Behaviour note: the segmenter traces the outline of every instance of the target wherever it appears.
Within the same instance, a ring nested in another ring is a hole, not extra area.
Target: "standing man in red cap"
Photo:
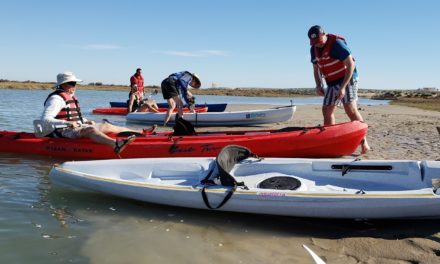
[[[335,124],[335,118],[334,113],[336,106],[342,103],[346,113],[351,121],[358,120],[363,122],[363,118],[357,108],[357,84],[358,74],[355,66],[355,62],[344,38],[340,36],[325,33],[321,26],[315,25],[310,28],[308,32],[308,36],[310,40],[311,50],[311,61],[313,64],[314,77],[316,85],[316,90],[318,95],[324,96],[322,111],[324,118],[324,125],[330,125]],[[365,137],[361,143],[361,155],[366,153],[371,149]],[[324,85],[323,78],[327,85],[327,90],[323,89]]]

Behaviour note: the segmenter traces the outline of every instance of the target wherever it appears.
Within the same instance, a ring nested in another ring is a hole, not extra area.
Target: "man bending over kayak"
[[[183,107],[182,96],[188,106],[194,103],[194,98],[192,94],[188,89],[188,85],[198,90],[201,86],[201,82],[199,77],[195,73],[191,73],[187,71],[182,72],[174,73],[170,75],[162,81],[161,86],[163,97],[168,102],[168,108],[166,116],[164,122],[165,127],[170,120],[171,115],[177,106],[179,116],[183,116]],[[191,110],[192,113],[194,110]]]
[[[50,94],[45,101],[44,106],[44,110],[41,118],[42,126],[42,134],[46,136],[64,138],[89,138],[95,142],[111,146],[116,154],[120,154],[126,146],[135,140],[135,136],[130,136],[122,140],[117,140],[106,135],[106,133],[134,132],[141,133],[143,131],[134,131],[123,127],[115,126],[109,123],[105,123],[97,124],[84,118],[81,113],[79,103],[74,94],[76,90],[76,86],[77,82],[82,82],[71,72],[65,72],[57,75],[57,81],[55,85],[56,90]]]

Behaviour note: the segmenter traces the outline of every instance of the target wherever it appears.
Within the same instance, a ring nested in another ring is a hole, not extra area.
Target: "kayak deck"
[[[272,158],[262,159],[248,158],[234,165],[230,173],[237,182],[243,182],[246,187],[238,187],[231,197],[219,210],[263,214],[309,217],[340,218],[408,218],[440,217],[440,193],[433,187],[432,180],[438,180],[440,172],[440,162],[430,161],[382,161],[326,160]],[[163,159],[143,159],[67,162],[53,168],[49,175],[54,184],[100,192],[153,203],[202,209],[208,209],[208,204],[202,197],[203,189],[211,205],[221,205],[231,188],[213,179],[213,183],[205,184],[201,181],[208,176],[216,176],[218,168],[215,158],[169,158]],[[263,183],[277,178],[290,179],[300,184],[290,189],[282,185],[271,187],[263,186]],[[354,166],[345,172],[340,166]]]

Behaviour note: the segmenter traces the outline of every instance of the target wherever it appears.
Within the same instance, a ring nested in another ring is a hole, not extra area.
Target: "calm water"
[[[372,225],[361,222],[345,221],[331,221],[248,215],[184,209],[150,204],[93,193],[62,189],[52,186],[48,178],[48,172],[53,164],[62,161],[50,158],[4,154],[0,154],[0,263],[205,263],[311,263],[301,245],[311,243],[310,237],[328,238],[367,235]],[[32,120],[40,117],[43,102],[49,91],[25,91],[0,89],[0,130],[32,131]],[[114,92],[78,91],[78,95],[86,116],[93,118],[90,114],[91,109],[97,107],[107,107],[109,101],[125,101],[126,92]],[[198,96],[198,102],[223,103],[243,103],[289,104],[289,98],[249,98],[205,96]],[[294,99],[294,104],[320,103],[321,98],[308,98],[306,99]],[[385,103],[381,101],[362,100],[361,104]],[[386,230],[392,224],[381,223],[377,228]],[[125,121],[120,118],[115,121],[123,125]],[[393,223],[393,228],[399,228]]]
[[[0,113],[0,130],[9,130],[32,131],[32,120],[40,117],[43,107],[43,103],[50,91],[38,90],[27,91],[23,90],[18,90],[0,89]],[[90,112],[95,108],[110,107],[109,101],[126,101],[127,93],[115,91],[84,91],[78,90],[77,95],[81,103],[82,112],[90,119],[98,121],[99,119],[104,117],[110,119],[119,125],[136,127],[136,125],[130,124],[126,124],[124,117],[94,116]],[[254,97],[197,95],[197,103],[206,103],[252,104],[290,105],[292,100],[294,105],[315,104],[322,104],[322,97],[301,98],[271,97]],[[389,104],[388,100],[373,100],[360,98],[359,105],[374,105]],[[160,93],[153,97],[158,102],[164,102]],[[17,120],[22,120],[22,122],[17,122]]]

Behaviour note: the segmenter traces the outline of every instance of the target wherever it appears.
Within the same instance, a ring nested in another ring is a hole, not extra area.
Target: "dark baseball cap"
[[[318,25],[315,25],[311,27],[308,32],[308,36],[310,40],[310,45],[314,45],[320,41],[325,34],[325,32],[322,27]]]

